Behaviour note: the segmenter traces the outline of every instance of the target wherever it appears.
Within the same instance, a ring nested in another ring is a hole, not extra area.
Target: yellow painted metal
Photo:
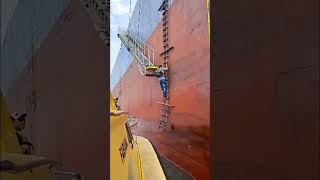
[[[159,159],[158,159],[157,155],[154,150],[152,145],[149,140],[143,137],[137,136],[137,143],[140,151],[141,157],[140,155],[141,160],[143,177],[146,177],[143,179],[162,180],[166,179],[166,178],[162,170]]]
[[[120,115],[118,116],[111,116],[110,121],[110,133],[111,137],[110,142],[111,175],[110,180],[149,180],[150,178],[154,180],[166,180],[164,173],[157,156],[150,142],[145,138],[137,136],[134,136],[130,143],[130,137],[129,132],[126,127],[127,119],[126,115]],[[1,160],[8,160],[18,165],[31,163],[38,160],[44,159],[46,158],[41,157],[21,154],[21,150],[10,119],[5,104],[5,102],[1,94]],[[12,180],[53,180],[52,174],[46,164],[32,168],[32,171],[25,171],[16,173],[5,171],[0,172],[1,179]],[[113,98],[110,93],[110,111],[117,111]],[[121,148],[120,150],[121,145],[126,144],[121,152]],[[121,158],[121,153],[126,155]]]
[[[0,139],[1,139],[1,153],[0,161],[6,160],[10,161],[17,165],[32,163],[33,162],[40,159],[45,159],[42,157],[34,156],[21,154],[22,150],[20,147],[15,131],[11,122],[9,114],[7,110],[4,98],[1,91],[1,117],[0,121],[1,127],[0,126],[1,135]],[[11,180],[53,180],[52,174],[50,172],[48,166],[43,165],[39,166],[33,168],[32,171],[25,171],[17,173],[10,172],[6,171],[0,171],[0,179]]]
[[[154,180],[164,180],[166,179],[162,168],[156,154],[149,141],[142,137],[137,136],[133,136],[132,142],[130,142],[130,137],[129,132],[126,128],[127,118],[125,115],[118,115],[120,116],[111,115],[110,118],[110,180],[150,180],[150,176]],[[112,96],[110,92],[110,111],[115,111],[117,110]],[[123,159],[121,157],[121,146],[125,142],[128,144],[124,151],[125,151],[125,155]]]
[[[207,4],[206,2],[207,5],[208,17],[208,31],[209,41],[210,39],[210,0],[207,0]]]
[[[141,179],[141,174],[139,166],[139,159],[135,150],[130,147],[131,146],[128,140],[128,133],[127,135],[125,124],[127,120],[125,115],[120,115],[118,116],[111,116],[110,119],[110,169],[110,179],[121,180],[127,180],[129,176],[129,163],[130,163],[133,179]],[[120,150],[121,145],[124,141],[128,143],[125,156],[123,161],[120,154]],[[115,103],[111,94],[110,95],[110,111],[116,111],[117,109]]]
[[[0,136],[1,142],[1,152],[7,152],[18,153],[22,153],[22,149],[20,148],[16,134],[12,124],[11,121],[5,102],[4,97],[1,91],[1,116],[0,114],[1,122],[1,138]]]
[[[155,70],[160,69],[156,66],[150,66],[146,67],[146,70],[151,71],[157,71]]]

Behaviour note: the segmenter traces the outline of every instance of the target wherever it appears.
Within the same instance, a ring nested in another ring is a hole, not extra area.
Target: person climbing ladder
[[[162,65],[159,65],[159,70],[158,68],[155,72],[156,77],[159,77],[160,86],[163,94],[163,96],[166,100],[167,96],[167,81],[164,75],[164,71],[169,69],[167,68],[162,67]]]

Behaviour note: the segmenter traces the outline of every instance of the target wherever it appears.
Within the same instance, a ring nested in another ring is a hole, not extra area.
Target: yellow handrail
[[[210,0],[207,0],[207,4],[208,16],[208,31],[209,41],[210,39]]]

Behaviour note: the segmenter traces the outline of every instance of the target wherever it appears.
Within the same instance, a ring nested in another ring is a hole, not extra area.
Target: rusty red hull
[[[314,0],[308,0],[303,3],[296,1],[282,1],[275,0],[254,2],[256,1],[232,1],[232,5],[226,1],[216,1],[215,6],[215,27],[216,37],[214,45],[215,52],[213,70],[214,75],[213,80],[213,117],[214,125],[212,129],[213,135],[213,175],[214,179],[235,180],[266,180],[270,179],[279,180],[299,180],[303,179],[314,180],[319,179],[319,58],[319,44],[317,40],[319,36],[318,11],[316,7],[318,3]]]
[[[134,129],[134,133],[148,137],[155,145],[158,149],[160,154],[165,156],[174,163],[188,172],[197,179],[210,179],[210,173],[210,108],[210,45],[209,41],[207,11],[205,2],[201,3],[197,1],[187,0],[177,0],[170,6],[169,13],[169,47],[174,47],[169,53],[168,67],[169,69],[169,88],[170,104],[174,106],[170,110],[168,121],[171,132],[159,132],[159,125],[161,109],[162,94],[158,78],[146,76],[142,76],[135,63],[131,64],[113,90],[113,95],[119,97],[119,102],[121,109],[126,111],[140,119],[138,126]],[[160,54],[163,50],[163,32],[162,21],[156,27],[145,42],[155,49],[155,61],[157,65],[162,64],[163,60]]]

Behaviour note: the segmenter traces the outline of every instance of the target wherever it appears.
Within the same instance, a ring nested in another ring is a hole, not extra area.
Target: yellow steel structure
[[[159,69],[157,66],[152,65],[147,67],[146,66],[146,70],[150,71],[154,71],[153,72]]]
[[[166,178],[157,154],[150,141],[143,137],[132,135],[127,119],[126,115],[122,114],[123,115],[110,115],[110,164],[111,180],[166,180]],[[9,161],[15,164],[14,168],[10,170],[0,170],[0,179],[13,180],[54,180],[54,176],[49,167],[56,164],[54,162],[42,157],[22,154],[22,150],[21,149],[8,113],[4,99],[1,93],[1,161]],[[112,95],[110,93],[110,111],[117,111]]]
[[[1,94],[1,118],[1,138],[1,153],[3,152],[22,153],[22,149],[21,149],[17,140],[16,134],[14,129],[10,120],[10,117],[7,110],[3,95]]]
[[[11,180],[53,180],[52,174],[50,171],[49,166],[53,165],[54,162],[42,157],[35,156],[22,154],[22,149],[21,149],[14,129],[10,119],[2,93],[1,94],[1,128],[0,126],[1,134],[1,152],[0,161],[9,161],[15,164],[15,166],[13,169],[6,171],[0,171],[0,179]]]
[[[123,115],[111,115],[110,118],[110,166],[111,180],[166,180],[164,172],[157,154],[155,150],[149,140],[143,137],[139,136],[133,136],[129,127],[126,115],[122,114]],[[115,103],[110,92],[110,112],[116,112],[117,110]]]
[[[210,0],[207,0],[206,4],[208,11],[208,31],[209,41],[210,39]]]

